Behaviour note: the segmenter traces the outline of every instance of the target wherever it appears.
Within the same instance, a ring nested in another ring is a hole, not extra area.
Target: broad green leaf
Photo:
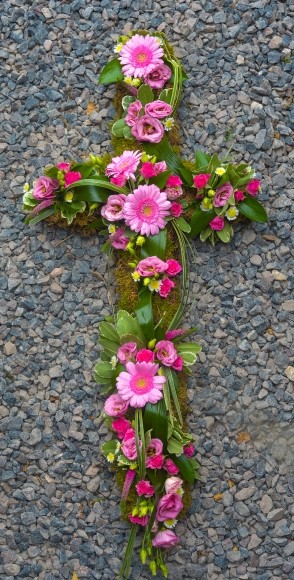
[[[138,349],[141,349],[145,347],[145,342],[137,335],[128,333],[121,336],[120,340],[120,344],[122,345],[128,342],[135,342],[137,345]]]
[[[107,339],[102,337],[100,337],[99,340],[99,342],[105,351],[106,352],[108,352],[112,356],[117,354],[117,351],[119,347],[118,343]]]
[[[28,216],[25,220],[25,223],[28,224],[33,225],[54,214],[55,212],[55,210],[53,206],[50,207],[45,209],[38,213],[36,216],[32,217]]]
[[[128,190],[123,187],[119,187],[108,181],[108,179],[102,176],[94,177],[80,180],[74,183],[74,185],[68,186],[72,189],[74,189],[86,186],[90,186],[101,187],[99,188],[110,190],[110,191],[122,194],[128,194]],[[96,201],[95,199],[90,201]]]
[[[173,454],[172,459],[177,466],[179,467],[181,475],[185,481],[186,481],[191,484],[193,484],[195,480],[195,469],[193,465],[189,459],[184,455],[182,455],[179,457]]]
[[[191,232],[191,227],[186,220],[182,217],[175,219],[175,221],[179,229],[184,232],[189,233]]]
[[[210,221],[215,217],[215,213],[214,210],[210,210],[206,212],[202,211],[198,206],[194,211],[192,215],[190,224],[191,228],[191,231],[188,236],[190,237],[194,237],[200,233],[203,229],[207,227]]]
[[[166,184],[167,180],[171,173],[171,171],[166,171],[161,173],[149,179],[149,184],[153,184],[158,186],[161,189],[163,189]]]
[[[197,150],[195,154],[195,158],[196,162],[197,174],[201,169],[201,173],[207,167],[210,161],[211,157],[202,151],[201,150]]]
[[[212,231],[210,227],[207,227],[207,228],[201,231],[199,236],[201,241],[204,242],[207,240],[212,233]]]
[[[143,340],[144,340],[144,334],[137,319],[130,314],[124,310],[120,310],[117,315],[117,321],[116,326],[118,334],[120,338],[125,335],[129,334],[137,336]]]
[[[98,83],[101,84],[108,84],[123,80],[124,76],[122,72],[122,69],[120,64],[118,58],[114,58],[108,63],[104,66],[99,77]]]
[[[93,173],[94,175],[93,168],[93,167],[84,163],[77,163],[79,164],[74,164],[72,170],[75,171],[80,172],[82,176],[83,179],[87,178]]]
[[[214,173],[215,169],[221,166],[221,162],[217,154],[215,152],[211,158],[209,162],[208,169],[208,173]]]
[[[151,434],[152,438],[158,438],[162,440],[166,449],[167,442],[168,422],[166,409],[163,398],[158,403],[154,405],[149,403],[145,406],[144,415],[144,425],[145,431],[152,430]]]
[[[102,446],[101,448],[104,455],[109,455],[107,454],[112,453],[114,454],[116,450],[117,444],[115,440],[110,440],[112,441],[105,442]]]
[[[201,345],[197,343],[193,342],[189,343],[190,342],[179,342],[177,345],[177,350],[181,352],[188,352],[199,353],[202,349]]]
[[[88,186],[83,186],[81,191],[74,191],[73,200],[76,201],[84,201],[90,203],[102,203],[106,202],[109,196],[109,192],[106,190],[96,186]]]
[[[112,129],[111,130],[113,135],[114,135],[117,137],[124,137],[124,130],[127,126],[125,122],[125,119],[119,119],[112,125]]]
[[[120,343],[118,334],[116,330],[114,325],[104,321],[99,324],[99,332],[100,336],[117,343],[118,344]]]
[[[167,449],[169,453],[178,455],[182,453],[183,453],[183,444],[176,440],[176,439],[172,437],[168,440]]]
[[[134,97],[130,95],[127,95],[122,98],[122,106],[125,111],[127,110],[130,104],[136,100],[135,97]]]
[[[268,221],[268,217],[265,209],[259,201],[253,197],[248,196],[245,200],[239,203],[237,207],[242,215],[253,221],[264,223]]]
[[[105,379],[109,380],[113,378],[113,369],[110,363],[106,362],[100,362],[98,363],[97,363],[94,370],[95,372],[95,377],[99,377],[100,380]]]
[[[135,307],[136,315],[140,326],[145,336],[147,341],[153,339],[154,335],[153,311],[152,304],[152,294],[147,288],[143,288],[139,293],[138,301]]]
[[[77,214],[78,213],[82,213],[85,211],[86,207],[86,203],[83,201],[74,201],[70,203],[66,203],[62,204],[61,209],[61,216],[66,219],[68,224],[70,225],[73,221]]]
[[[158,98],[159,98],[159,100],[163,101],[169,104],[170,104],[170,102],[172,94],[172,89],[164,89],[160,94]]]
[[[233,235],[233,227],[226,223],[223,229],[219,231],[216,231],[216,233],[220,240],[224,242],[224,243],[228,243]]]
[[[159,234],[153,236],[149,236],[141,248],[141,258],[145,258],[149,256],[154,256],[154,255],[163,260],[165,260],[166,249],[167,235],[167,228],[160,230]]]
[[[142,84],[138,90],[137,98],[142,104],[144,106],[154,100],[154,94],[152,90],[149,85],[145,84]]]

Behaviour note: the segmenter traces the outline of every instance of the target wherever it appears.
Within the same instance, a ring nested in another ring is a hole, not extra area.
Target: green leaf
[[[264,223],[268,222],[268,217],[265,209],[259,201],[253,197],[246,197],[246,199],[238,204],[238,208],[241,214],[253,221]]]
[[[145,258],[149,256],[156,256],[162,260],[164,260],[166,251],[167,235],[167,228],[160,230],[159,234],[153,236],[149,236],[141,248],[141,258]]]
[[[38,204],[38,200],[36,200],[33,196],[31,191],[27,191],[29,192],[25,192],[23,196],[23,202],[24,206],[29,206],[30,208],[30,210]],[[41,203],[41,200],[39,200],[39,203]]]
[[[170,104],[170,102],[172,94],[172,89],[164,89],[160,94],[158,98],[158,99],[167,103]]]
[[[119,119],[112,125],[112,129],[111,130],[113,135],[114,135],[117,137],[123,137],[124,135],[124,130],[127,126],[125,120],[126,119]]]
[[[142,104],[144,106],[154,100],[154,94],[152,90],[149,85],[145,84],[142,84],[138,90],[137,98]]]
[[[184,180],[187,185],[192,185],[193,181],[193,177],[191,171],[185,168],[183,164],[172,148],[170,144],[166,135],[164,135],[160,143],[145,143],[144,148],[148,155],[156,156],[157,160],[162,161],[166,161],[168,167],[173,173],[177,174],[181,174]]]
[[[100,362],[96,364],[94,371],[95,375],[95,380],[98,382],[102,382],[104,385],[105,381],[107,382],[113,378],[114,372],[113,374],[113,369],[110,363],[108,362]]]
[[[110,355],[110,357],[116,355],[119,347],[119,345],[118,343],[107,339],[102,337],[100,337],[99,340],[100,345],[103,347],[104,351]]]
[[[58,171],[59,171],[57,167],[53,166],[53,167],[48,168],[44,170],[45,175],[50,177],[53,178],[57,178]]]
[[[179,229],[184,232],[189,233],[191,232],[191,227],[186,220],[182,217],[175,219],[175,221]]]
[[[208,226],[208,227],[201,231],[199,236],[201,241],[204,242],[207,240],[212,233],[212,229]]]
[[[76,163],[78,164],[74,164],[72,169],[73,171],[77,171],[81,173],[83,179],[88,178],[93,172],[93,168],[92,166],[85,163]]]
[[[130,104],[136,100],[135,97],[134,97],[130,95],[127,95],[122,98],[122,104],[123,110],[127,111],[128,108]]]
[[[104,321],[99,324],[99,332],[100,336],[117,343],[119,345],[120,343],[119,336],[113,324]]]
[[[129,334],[137,336],[144,341],[144,335],[137,318],[136,318],[124,310],[119,310],[117,316],[117,321],[116,326],[118,334],[120,338],[125,335]]]
[[[102,203],[106,202],[109,195],[107,191],[108,190],[103,190],[96,186],[83,186],[82,191],[74,192],[73,200],[76,201],[82,201],[89,202]]]
[[[172,437],[168,440],[167,449],[169,453],[178,455],[182,453],[183,453],[183,444],[176,440],[176,439]]]
[[[133,140],[133,135],[132,137],[131,129],[130,127],[126,125],[123,130],[123,137],[128,140]]]
[[[137,318],[140,326],[146,338],[147,342],[152,339],[153,339],[154,335],[153,311],[152,306],[152,294],[147,288],[143,288],[139,293],[139,297],[135,309]]]
[[[179,342],[177,345],[177,350],[181,352],[181,353],[186,352],[199,353],[202,349],[201,345],[195,342]]]
[[[157,186],[161,189],[163,189],[166,184],[167,180],[171,173],[171,171],[165,171],[149,179],[149,184],[153,184]]]
[[[107,454],[112,453],[114,454],[116,450],[117,444],[115,440],[111,440],[103,444],[101,448],[104,455],[109,455]]]
[[[145,406],[144,415],[144,427],[145,431],[152,430],[152,438],[157,438],[161,439],[164,444],[166,450],[167,441],[168,423],[166,408],[163,400],[160,400],[157,404],[153,405],[154,404],[149,403]]]
[[[215,213],[214,210],[210,210],[206,212],[202,211],[198,206],[194,211],[192,215],[190,224],[191,228],[191,233],[190,231],[189,237],[194,237],[200,233],[203,229],[207,227],[210,221],[215,217]]]
[[[166,478],[166,472],[163,470],[154,470],[148,469],[147,472],[152,484],[154,487],[157,493],[161,494]],[[156,511],[155,509],[154,512]]]
[[[28,224],[33,225],[54,214],[55,212],[55,210],[53,206],[50,207],[45,209],[38,213],[36,216],[32,217],[28,216],[25,220],[25,223]]]
[[[86,203],[83,201],[74,201],[70,203],[66,203],[62,204],[61,209],[61,216],[66,219],[68,224],[70,225],[73,221],[77,214],[78,213],[82,213],[85,211],[86,207]]]
[[[201,170],[206,169],[210,161],[211,157],[200,150],[197,150],[195,154],[195,156],[197,172],[201,169]]]
[[[123,80],[124,76],[122,72],[122,69],[119,61],[118,58],[114,58],[108,63],[104,66],[99,77],[98,83],[101,84],[108,84]]]
[[[228,243],[233,235],[233,228],[227,223],[226,223],[223,229],[219,231],[216,231],[216,233],[220,240],[224,242],[224,243]]]
[[[185,481],[186,481],[191,484],[193,484],[195,480],[195,469],[193,465],[189,459],[184,455],[179,456],[178,458],[175,454],[172,458],[172,459],[177,466],[179,467],[181,475]]]
[[[123,187],[121,188],[108,181],[108,179],[98,175],[95,179],[94,177],[80,180],[74,183],[74,185],[68,186],[72,189],[76,190],[76,188],[87,186],[93,186],[104,189],[110,190],[110,191],[122,194],[128,194],[127,189]],[[90,201],[100,201],[98,200],[94,199]]]
[[[128,333],[121,336],[120,341],[121,346],[127,342],[133,342],[137,344],[138,349],[141,349],[145,347],[145,342],[137,335]]]

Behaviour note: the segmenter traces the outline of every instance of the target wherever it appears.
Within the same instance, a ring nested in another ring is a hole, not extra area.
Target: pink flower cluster
[[[171,77],[171,70],[168,66],[164,64],[163,58],[164,54],[163,48],[161,47],[159,38],[148,35],[144,36],[137,34],[128,39],[118,57],[124,74],[131,77],[140,78],[151,87],[155,89],[161,89]]]
[[[145,105],[145,108],[138,99],[129,105],[125,121],[127,125],[131,127],[131,134],[139,141],[146,141],[154,143],[160,142],[164,133],[164,127],[160,120],[170,116],[173,110],[170,104],[160,100],[156,100]]]
[[[156,256],[151,256],[142,260],[138,263],[135,271],[133,274],[134,279],[138,281],[141,277],[145,279],[150,290],[158,292],[161,297],[166,298],[169,294],[171,290],[175,287],[175,283],[169,278],[169,276],[173,277],[179,274],[182,270],[182,268],[178,261],[173,259],[169,259],[165,262]],[[160,275],[164,276],[160,279]],[[154,283],[151,282],[153,278]]]

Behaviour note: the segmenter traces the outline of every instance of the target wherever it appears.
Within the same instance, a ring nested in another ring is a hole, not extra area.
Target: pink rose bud
[[[116,432],[119,439],[123,439],[127,432],[131,426],[131,423],[123,417],[119,417],[119,418],[113,421],[112,424],[112,429]]]
[[[145,105],[145,110],[146,114],[147,114],[158,119],[164,118],[170,115],[171,114],[173,109],[170,104],[160,100],[156,100],[152,102]]]
[[[171,459],[168,459],[165,461],[164,468],[170,475],[177,475],[180,471],[179,469]]]
[[[125,230],[122,228],[118,228],[114,233],[110,235],[109,240],[111,244],[115,249],[122,250],[126,250],[126,248],[129,242],[129,238],[125,236]]]
[[[62,162],[57,165],[57,168],[62,171],[69,172],[71,164],[67,162]]]
[[[150,162],[143,162],[140,171],[141,175],[145,178],[143,179],[148,179],[152,177],[156,176],[157,173],[156,172],[155,165]]]
[[[168,259],[166,263],[168,264],[168,268],[166,270],[166,274],[168,274],[170,276],[174,276],[178,274],[182,271],[182,268],[178,261],[173,259]]]
[[[80,172],[71,171],[65,174],[65,187],[67,187],[74,183],[75,182],[82,179],[82,176]]]
[[[172,216],[177,218],[181,216],[183,212],[183,207],[180,203],[174,202],[172,202],[171,205],[171,214]]]
[[[179,355],[172,366],[173,369],[179,372],[182,371],[183,367],[183,358],[180,356]]]
[[[155,492],[155,488],[151,485],[149,481],[145,480],[142,480],[138,482],[139,483],[135,486],[136,488],[136,490],[139,496],[144,496],[148,498],[152,497],[153,496]]]
[[[238,202],[243,201],[245,198],[244,192],[240,190],[238,190],[234,192],[235,201]]]
[[[143,277],[151,277],[158,273],[162,273],[166,271],[168,267],[168,264],[160,259],[156,256],[151,256],[140,261],[137,266],[136,271]]]
[[[182,335],[185,334],[186,331],[183,329],[173,329],[175,330],[168,331],[166,332],[165,337],[167,340],[172,340],[177,337]]]
[[[183,482],[180,478],[173,476],[172,476],[165,481],[165,490],[167,494],[172,493],[177,493],[177,492],[181,487],[183,483]]]
[[[191,443],[188,444],[183,447],[183,449],[184,453],[187,458],[191,458],[194,455],[195,451],[194,445]]]
[[[167,165],[165,161],[163,161],[155,163],[154,167],[156,172],[156,175],[163,172],[167,170]]]
[[[132,127],[131,131],[133,136],[139,141],[145,141],[153,143],[158,143],[161,141],[164,134],[164,128],[161,122],[157,119],[149,115],[145,115],[140,118],[136,124]]]
[[[128,516],[130,521],[134,524],[144,526],[142,527],[146,527],[148,523],[149,519],[149,517],[147,516],[141,516],[143,517],[137,516],[132,516],[131,514]]]
[[[224,218],[220,216],[216,216],[214,219],[209,222],[209,224],[212,230],[219,231],[223,229],[225,224],[225,222]]]
[[[182,185],[182,181],[180,177],[176,175],[170,175],[167,180],[166,185],[168,187],[174,188],[175,187],[179,187]]]
[[[164,461],[164,456],[162,455],[155,455],[151,457],[149,457],[147,458],[146,463],[146,467],[150,469],[160,469],[163,467]]]
[[[211,174],[200,174],[195,176],[194,176],[193,180],[194,184],[197,189],[201,189],[206,186],[211,176]]]
[[[125,185],[126,181],[126,179],[124,175],[122,174],[115,177],[111,177],[110,179],[110,182],[119,187],[123,187]]]
[[[260,180],[256,179],[252,179],[254,180],[249,181],[246,186],[246,191],[247,191],[249,195],[254,196],[258,195],[260,188],[260,184],[261,184]]]
[[[139,350],[136,356],[136,361],[139,362],[154,362],[155,356],[154,352],[148,349],[142,349],[140,350]]]
[[[159,290],[159,295],[164,298],[166,298],[169,294],[171,290],[175,287],[175,283],[171,280],[168,278],[166,278],[161,282]]]

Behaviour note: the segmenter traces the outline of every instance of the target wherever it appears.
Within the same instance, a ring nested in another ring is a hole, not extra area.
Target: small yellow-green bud
[[[149,564],[149,567],[153,576],[155,576],[157,573],[157,569],[156,562],[153,560],[151,560]]]
[[[140,556],[142,564],[145,564],[146,563],[147,555],[147,551],[145,549],[141,549],[140,554]]]
[[[209,189],[207,193],[207,194],[209,198],[213,198],[214,197],[216,192],[214,191],[216,190],[210,189]]]
[[[147,347],[148,345],[148,349],[153,349],[157,341],[155,340],[157,339],[151,339],[153,340],[149,341]]]
[[[71,203],[73,199],[73,192],[67,192],[65,195],[65,201]]]
[[[149,282],[150,284],[151,279],[147,277],[144,279],[143,285],[144,283],[144,286],[148,286]]]
[[[141,236],[138,236],[136,241],[136,245],[141,246],[145,243],[145,237]]]

